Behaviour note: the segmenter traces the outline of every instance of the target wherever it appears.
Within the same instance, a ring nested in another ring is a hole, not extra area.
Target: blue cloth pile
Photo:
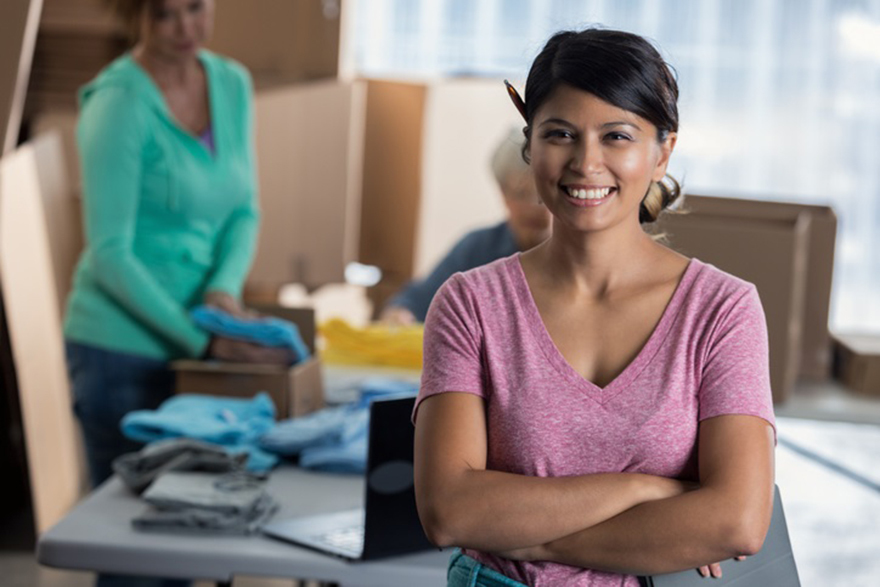
[[[124,417],[121,423],[122,434],[133,440],[148,443],[170,438],[190,438],[220,445],[232,454],[248,453],[246,469],[256,472],[267,471],[276,465],[279,459],[276,455],[263,450],[258,443],[260,437],[275,426],[275,407],[270,397],[262,391],[250,399],[224,398],[204,395],[184,394],[171,397],[156,410],[142,410],[131,412]]]
[[[210,333],[271,347],[281,347],[290,349],[294,354],[296,364],[310,357],[309,349],[302,338],[296,325],[288,321],[272,317],[262,317],[250,320],[235,317],[222,310],[211,306],[202,305],[193,309],[190,314],[192,318],[197,325]]]
[[[361,386],[359,401],[348,405],[326,408],[301,417],[282,421],[260,438],[259,445],[263,450],[287,457],[299,455],[299,466],[308,469],[340,473],[362,473],[366,470],[369,424],[369,407],[371,402],[379,398],[410,397],[418,392],[418,384],[389,379],[377,378],[365,381]]]

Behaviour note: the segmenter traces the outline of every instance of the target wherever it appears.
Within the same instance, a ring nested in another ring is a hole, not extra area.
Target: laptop
[[[776,486],[771,524],[762,549],[755,555],[742,561],[728,560],[721,563],[722,575],[720,579],[704,579],[695,569],[674,573],[641,578],[644,587],[681,587],[714,585],[723,586],[751,587],[758,586],[787,587],[801,587],[786,525],[779,489]]]
[[[268,536],[350,560],[369,560],[435,548],[425,537],[416,509],[413,476],[413,455],[414,433],[411,418],[415,397],[378,400],[371,403],[364,508],[354,510],[276,521],[263,526],[262,531]]]

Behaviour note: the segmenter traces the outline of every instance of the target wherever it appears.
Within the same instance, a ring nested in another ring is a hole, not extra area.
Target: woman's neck
[[[662,248],[637,224],[633,226],[620,225],[601,231],[586,233],[571,231],[555,224],[551,238],[536,249],[536,266],[542,267],[546,277],[554,283],[571,291],[597,298],[606,297],[619,288],[633,285],[658,259]]]
[[[183,59],[169,59],[151,51],[143,45],[138,45],[132,51],[133,57],[153,78],[160,87],[174,87],[185,86],[195,78],[201,75],[201,67],[198,57],[194,56]]]

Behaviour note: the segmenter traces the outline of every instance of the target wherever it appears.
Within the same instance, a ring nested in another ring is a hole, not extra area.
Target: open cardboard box
[[[305,361],[289,367],[274,365],[191,360],[173,361],[172,366],[176,373],[176,392],[231,397],[251,397],[261,391],[266,392],[272,399],[277,409],[277,418],[282,419],[303,415],[324,407],[324,390],[320,360],[315,355],[315,328],[314,313],[311,309],[274,306],[262,306],[253,308],[261,313],[285,319],[295,323],[313,356]]]
[[[772,218],[751,214],[745,209],[739,214],[733,214],[734,210],[703,212],[696,206],[689,206],[690,214],[665,215],[657,228],[666,234],[670,246],[688,256],[696,257],[723,270],[755,284],[761,298],[767,321],[770,351],[770,374],[774,403],[781,403],[790,396],[799,373],[801,329],[806,280],[807,240],[811,217],[808,213],[801,212],[785,217]]]
[[[835,377],[852,390],[862,394],[880,397],[880,337],[876,336],[851,334],[834,334],[834,371]]]

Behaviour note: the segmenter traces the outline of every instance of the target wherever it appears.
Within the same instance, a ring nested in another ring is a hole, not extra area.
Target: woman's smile
[[[560,188],[567,198],[570,204],[580,207],[592,207],[599,206],[608,201],[616,194],[617,188],[610,186],[596,186],[572,184],[570,185],[562,185]]]

